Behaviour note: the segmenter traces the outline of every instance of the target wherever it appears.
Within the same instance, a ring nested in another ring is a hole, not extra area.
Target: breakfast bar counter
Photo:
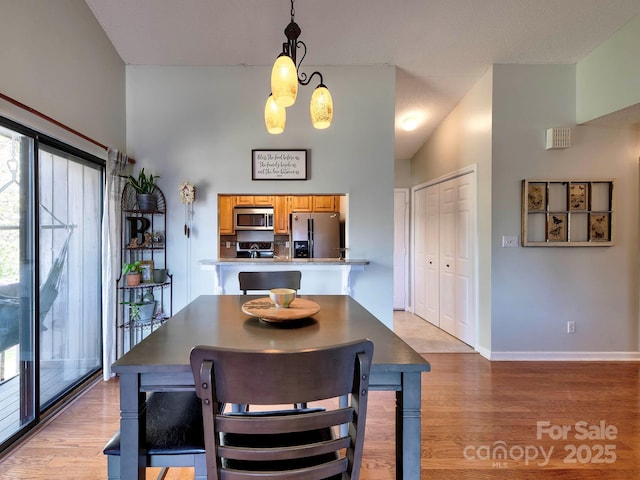
[[[325,258],[231,258],[209,259],[200,260],[201,269],[214,271],[214,294],[240,293],[237,283],[237,274],[241,271],[299,270],[302,272],[301,293],[312,292],[316,294],[341,294],[350,295],[354,275],[363,270],[369,264],[368,260]]]

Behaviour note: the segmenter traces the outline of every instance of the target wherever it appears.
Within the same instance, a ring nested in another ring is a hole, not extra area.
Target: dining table
[[[265,320],[244,312],[243,304],[260,299],[261,295],[202,295],[192,301],[115,362],[112,369],[119,377],[120,397],[121,479],[146,479],[144,464],[141,460],[144,450],[144,435],[140,435],[144,417],[144,403],[147,392],[195,390],[189,357],[191,349],[197,345],[202,345],[260,351],[271,350],[294,350],[329,346],[367,338],[375,344],[370,374],[370,391],[395,391],[395,430],[396,480],[419,480],[421,475],[421,374],[430,370],[429,362],[415,351],[389,328],[349,295],[304,295],[300,297],[317,304],[319,308],[312,316],[291,321]]]

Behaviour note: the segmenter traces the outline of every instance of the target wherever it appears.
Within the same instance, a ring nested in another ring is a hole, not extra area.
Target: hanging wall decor
[[[614,179],[583,179],[561,180],[527,179],[522,181],[522,245],[526,247],[531,246],[557,247],[562,246],[609,246],[614,244],[613,199]]]
[[[185,207],[185,216],[184,233],[186,237],[190,239],[192,216],[193,218],[193,203],[195,200],[195,186],[187,182],[183,182],[180,186],[179,190],[180,194],[180,198]]]

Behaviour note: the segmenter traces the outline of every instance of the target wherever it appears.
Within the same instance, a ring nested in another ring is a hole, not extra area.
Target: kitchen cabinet
[[[237,195],[235,202],[236,206],[273,206],[274,201],[274,197],[270,195]]]
[[[312,196],[304,195],[295,195],[291,197],[291,211],[302,212],[312,212]]]
[[[312,197],[312,212],[336,212],[340,207],[336,205],[336,196],[332,195],[316,195]]]
[[[291,197],[291,211],[302,212],[334,212],[339,210],[339,201],[335,195],[295,195]]]
[[[274,199],[274,234],[289,234],[289,215],[291,211],[291,196],[277,195],[273,197]]]
[[[233,235],[235,232],[233,218],[233,211],[237,197],[233,195],[218,195],[218,209],[219,233],[222,235]]]

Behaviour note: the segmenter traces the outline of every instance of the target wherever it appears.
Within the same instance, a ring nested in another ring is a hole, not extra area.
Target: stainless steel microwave
[[[254,207],[248,208],[236,207],[234,210],[234,224],[235,230],[273,230],[273,223],[274,209],[270,207]]]

